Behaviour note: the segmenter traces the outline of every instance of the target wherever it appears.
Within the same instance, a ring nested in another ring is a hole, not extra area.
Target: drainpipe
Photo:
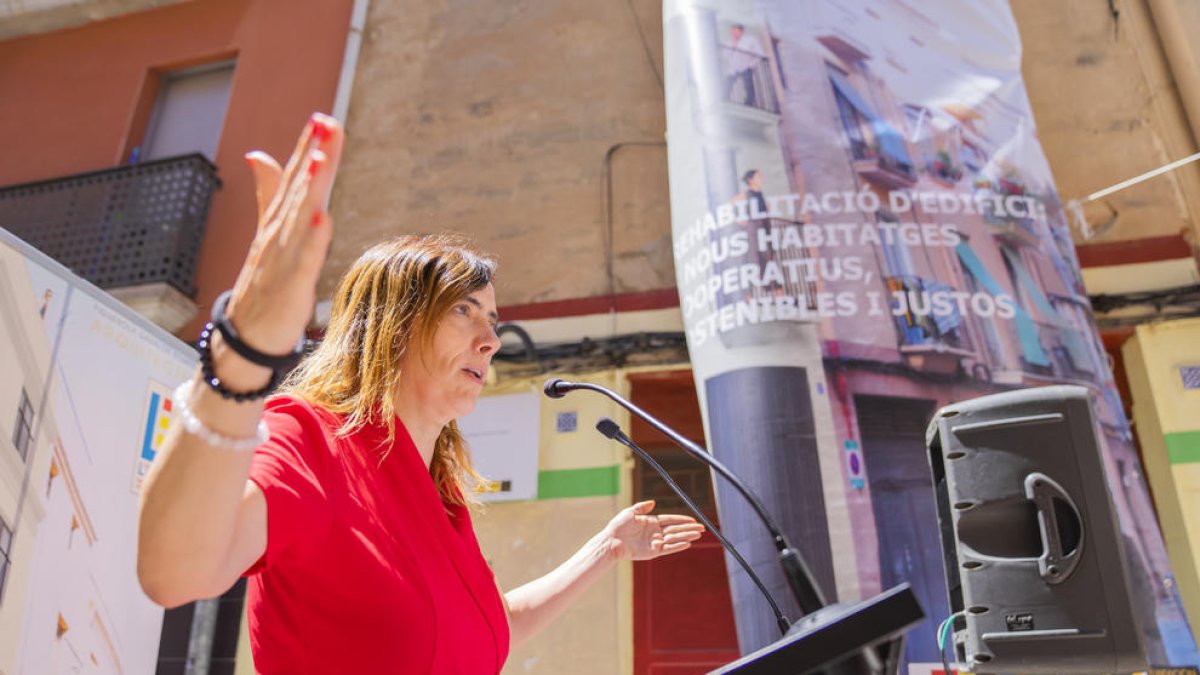
[[[369,0],[354,0],[341,68],[339,74],[331,115],[344,125],[346,124],[349,106],[362,43],[362,39],[369,7]],[[317,302],[312,325],[323,326],[327,324],[332,301],[325,299]]]
[[[1167,60],[1169,70],[1176,84],[1194,139],[1200,140],[1200,57],[1194,38],[1200,30],[1200,6],[1192,0],[1149,0],[1148,5]]]
[[[369,0],[354,0],[341,68],[339,75],[334,102],[331,115],[344,125],[346,121],[358,60],[362,44],[362,38],[369,6]]]

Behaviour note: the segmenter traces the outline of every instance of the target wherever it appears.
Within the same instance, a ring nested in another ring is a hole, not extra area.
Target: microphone
[[[551,398],[560,398],[574,390],[589,390],[606,396],[665,435],[694,457],[707,464],[730,483],[751,506],[770,534],[777,550],[784,575],[802,612],[807,615],[822,609],[827,603],[809,568],[798,552],[789,542],[761,502],[739,478],[708,452],[626,399],[602,386],[585,382],[573,382],[552,378],[544,384],[544,393]]]
[[[624,444],[623,438],[627,438],[623,433],[617,423],[607,417],[601,417],[596,424],[596,428],[601,434],[610,439],[615,440]]]
[[[746,560],[694,503],[680,486],[674,481],[663,467],[648,453],[634,442],[622,431],[617,423],[606,417],[601,417],[596,424],[596,429],[607,438],[614,440],[629,448],[656,472],[705,526],[718,540],[726,551],[738,562],[762,594],[775,615],[781,634],[786,635],[792,624],[783,613],[761,579],[752,569]]]
[[[576,388],[575,384],[558,378],[550,378],[544,383],[543,392],[548,398],[559,399],[565,396],[568,392],[572,391]]]

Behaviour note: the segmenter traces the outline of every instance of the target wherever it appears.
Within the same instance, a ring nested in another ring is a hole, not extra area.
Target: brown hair
[[[395,437],[395,409],[392,397],[400,377],[400,359],[412,346],[425,354],[430,347],[439,321],[454,304],[490,283],[496,268],[495,260],[478,252],[466,238],[453,235],[410,235],[383,242],[367,250],[341,279],[332,300],[330,318],[320,345],[287,377],[280,390],[346,417],[337,435],[347,435],[369,424],[385,423],[390,443]],[[461,505],[473,500],[474,486],[484,481],[474,469],[458,426],[453,420],[443,428],[436,442],[430,470],[435,484],[444,502]]]

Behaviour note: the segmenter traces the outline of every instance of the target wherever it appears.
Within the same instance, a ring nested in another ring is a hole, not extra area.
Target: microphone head
[[[617,435],[621,433],[620,426],[608,417],[601,417],[596,424],[596,428],[601,434],[610,439],[616,439]]]
[[[559,385],[565,383],[564,381],[558,378],[552,378],[545,381],[543,389],[544,395],[550,398],[556,399],[564,397],[566,392],[567,391],[559,389]]]

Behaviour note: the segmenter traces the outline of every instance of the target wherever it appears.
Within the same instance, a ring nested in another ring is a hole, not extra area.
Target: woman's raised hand
[[[227,310],[227,316],[247,344],[265,354],[280,355],[291,352],[310,321],[315,303],[315,287],[327,253],[332,234],[332,224],[325,208],[339,163],[344,137],[343,129],[334,118],[316,112],[304,129],[286,166],[282,168],[273,158],[259,150],[245,155],[255,178],[258,210],[257,232],[236,282]]]

